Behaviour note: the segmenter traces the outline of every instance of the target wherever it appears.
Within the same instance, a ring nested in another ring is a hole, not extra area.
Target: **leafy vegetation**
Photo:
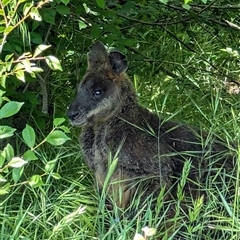
[[[240,75],[239,34],[240,28],[239,1],[216,1],[204,0],[200,1],[152,0],[111,1],[103,0],[90,1],[74,0],[35,1],[25,0],[0,0],[0,167],[0,239],[139,239],[238,239],[240,230],[239,219],[239,187],[240,157],[239,142],[240,136],[239,93]],[[209,137],[213,132],[228,143],[235,142],[235,147],[231,150],[237,158],[236,174],[225,173],[236,181],[235,195],[228,199],[225,190],[229,188],[228,182],[223,179],[221,187],[206,186],[207,198],[190,199],[191,205],[185,210],[182,204],[185,197],[183,189],[188,173],[188,161],[180,180],[177,194],[178,198],[175,202],[163,202],[164,192],[159,192],[158,203],[156,209],[151,208],[151,197],[140,207],[138,197],[128,209],[134,208],[139,210],[130,214],[115,207],[111,212],[105,205],[105,193],[100,194],[94,189],[92,176],[84,163],[77,142],[78,129],[70,129],[65,116],[66,109],[74,95],[76,86],[86,69],[86,55],[89,45],[96,40],[100,40],[110,47],[115,47],[127,55],[130,63],[129,74],[133,82],[141,103],[146,107],[169,119],[187,122],[209,131]],[[167,211],[175,207],[172,219],[166,220]]]

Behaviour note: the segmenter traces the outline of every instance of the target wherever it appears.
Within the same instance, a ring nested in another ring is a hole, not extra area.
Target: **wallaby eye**
[[[97,89],[93,91],[93,96],[96,97],[100,97],[102,95],[103,91],[101,89]]]

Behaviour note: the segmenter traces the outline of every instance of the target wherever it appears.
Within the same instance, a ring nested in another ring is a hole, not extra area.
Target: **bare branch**
[[[223,21],[224,21],[231,27],[237,30],[240,30],[240,26],[237,25],[227,20],[223,19]]]
[[[132,18],[118,13],[115,14],[118,16],[134,22],[146,25],[159,26],[173,25],[188,21],[191,19],[188,17],[175,22],[168,22],[168,20],[166,19],[160,21],[154,22],[148,22]]]
[[[46,79],[43,78],[40,74],[36,74],[38,79],[39,79],[39,83],[41,88],[42,98],[42,113],[47,114],[48,114],[48,95],[46,83]],[[46,73],[45,77],[47,75]]]

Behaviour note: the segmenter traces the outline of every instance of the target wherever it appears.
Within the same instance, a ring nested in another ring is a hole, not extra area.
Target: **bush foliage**
[[[20,0],[1,0],[0,5],[0,167],[0,223],[1,221],[0,239],[173,239],[177,235],[185,239],[238,239],[239,225],[239,209],[238,182],[235,187],[236,195],[230,203],[222,192],[209,192],[209,203],[204,203],[202,198],[193,200],[192,208],[188,212],[188,216],[184,216],[178,199],[176,212],[171,229],[165,222],[160,200],[158,208],[153,211],[148,203],[133,216],[120,219],[118,210],[108,211],[104,206],[105,194],[100,195],[94,190],[92,177],[84,163],[77,142],[78,130],[69,128],[65,115],[67,107],[75,93],[75,89],[86,69],[86,54],[91,43],[99,39],[110,48],[116,48],[128,56],[130,64],[128,72],[133,82],[141,103],[146,107],[166,117],[198,126],[216,134],[228,142],[236,142],[236,149],[232,149],[236,154],[239,166],[240,156],[238,147],[240,135],[239,113],[240,75],[239,34],[240,28],[239,1],[189,0],[182,1],[172,0],[118,0],[114,1],[100,0],[93,1],[73,0],[44,0],[40,1]],[[232,177],[239,181],[239,169],[237,175]],[[227,188],[227,183],[223,182],[223,186]]]

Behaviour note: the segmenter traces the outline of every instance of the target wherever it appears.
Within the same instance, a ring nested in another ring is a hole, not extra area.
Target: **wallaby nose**
[[[68,110],[67,114],[69,119],[72,121],[73,121],[79,116],[79,112],[77,111],[72,110]]]

